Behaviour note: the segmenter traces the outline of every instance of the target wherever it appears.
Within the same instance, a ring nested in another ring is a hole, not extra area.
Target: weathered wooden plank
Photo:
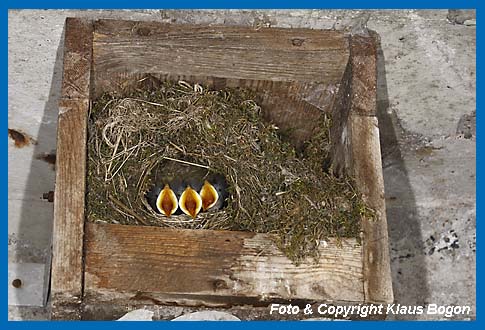
[[[363,269],[365,298],[366,302],[389,303],[393,301],[392,281],[391,277],[387,226],[384,189],[378,123],[377,118],[373,116],[363,116],[353,113],[350,118],[352,170],[355,180],[367,203],[378,213],[375,220],[363,219]]]
[[[63,85],[59,109],[57,149],[54,213],[51,287],[52,319],[79,319],[80,315],[78,310],[81,300],[83,288],[83,244],[84,222],[85,188],[87,116],[89,107],[92,33],[93,29],[90,21],[78,19],[66,19]]]
[[[333,30],[314,30],[297,28],[293,29],[281,28],[268,28],[256,29],[246,26],[231,26],[176,24],[168,23],[119,20],[110,20],[105,19],[96,21],[95,33],[97,41],[118,42],[130,42],[134,39],[164,40],[168,45],[179,45],[231,49],[264,49],[301,51],[314,50],[348,50],[348,41],[343,32]]]
[[[96,81],[101,78],[103,73],[118,72],[148,73],[157,72],[185,75],[189,74],[203,76],[230,77],[242,79],[286,81],[296,81],[310,82],[317,81],[334,82],[342,72],[341,67],[345,62],[341,51],[319,51],[300,53],[278,50],[219,49],[178,46],[175,53],[172,45],[166,45],[161,41],[157,43],[148,40],[136,42],[136,47],[130,44],[95,43]],[[323,59],[316,63],[315,58]],[[302,65],[306,67],[302,71]]]
[[[235,304],[266,304],[272,301],[292,300],[343,301],[364,301],[362,269],[362,247],[353,240],[344,240],[340,248],[333,239],[320,245],[320,264],[315,264],[312,259],[297,267],[275,247],[269,235],[239,232],[201,230],[197,231],[146,227],[139,226],[105,225],[87,223],[86,228],[86,246],[85,287],[86,301],[126,303],[141,302],[149,304],[173,303],[187,305],[229,306]]]
[[[351,89],[352,113],[363,115],[375,116],[377,107],[377,43],[376,45],[377,35],[372,34],[371,36],[361,36],[357,35],[351,37],[350,46],[350,51],[351,55],[349,60],[351,67]]]
[[[207,27],[153,23],[138,23],[122,21],[107,21],[103,20],[96,23],[94,43],[95,83],[97,91],[104,90],[102,86],[113,72],[120,73],[158,73],[185,76],[194,76],[257,80],[315,82],[323,82],[327,84],[338,83],[349,56],[348,41],[342,32],[277,29],[256,30],[247,28],[221,27]]]
[[[377,46],[378,34],[372,33],[368,36],[352,36],[350,43],[351,53],[349,64],[351,69],[349,114],[347,118],[347,147],[347,167],[355,178],[358,186],[368,204],[377,212],[377,218],[372,221],[365,219],[363,223],[363,266],[365,298],[366,302],[385,302],[389,303],[393,301],[392,281],[391,277],[387,226],[383,177],[378,122],[376,115],[377,103]]]
[[[376,87],[377,81],[376,56],[376,43],[378,36],[373,33],[369,36],[352,36],[350,43],[351,52],[348,65],[342,78],[339,90],[332,109],[333,125],[331,130],[332,146],[332,171],[339,176],[346,172],[355,177],[357,185],[367,202],[377,213],[377,219],[373,221],[363,220],[363,266],[365,298],[365,302],[393,302],[393,297],[390,267],[388,238],[380,144],[378,123],[376,115],[377,99]]]
[[[90,20],[74,18],[66,18],[64,46],[63,78],[62,85],[61,98],[70,99],[80,98],[85,99],[90,97],[90,83],[91,75],[92,53],[93,31],[93,22]]]
[[[85,186],[85,160],[86,122],[89,100],[77,101],[62,100],[59,105],[60,110],[58,126],[58,134],[54,215],[52,272],[51,283],[52,317],[61,319],[70,318],[78,318],[75,310],[80,301],[82,293],[83,255],[84,202]]]
[[[75,100],[77,101],[62,100],[59,105],[60,109],[58,128],[58,135],[56,173],[56,181],[54,205],[53,252],[51,286],[51,291],[53,311],[53,317],[59,314],[60,318],[64,318],[62,309],[64,304],[74,305],[79,302],[82,292],[84,215],[86,156],[85,146],[86,140],[86,124],[89,101]]]
[[[331,109],[332,119],[332,125],[330,129],[331,149],[331,155],[332,159],[331,164],[332,173],[335,175],[340,177],[349,171],[351,166],[350,161],[351,157],[350,150],[349,123],[349,118],[351,107],[351,83],[352,69],[350,59],[342,77],[342,81],[339,88]]]

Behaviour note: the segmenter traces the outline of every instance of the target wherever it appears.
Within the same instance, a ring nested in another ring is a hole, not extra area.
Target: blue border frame
[[[41,8],[58,9],[141,9],[159,8],[164,9],[170,8],[183,9],[194,9],[198,8],[213,9],[227,9],[229,4],[231,9],[311,9],[315,8],[334,9],[376,9],[380,8],[399,9],[421,8],[432,9],[451,9],[455,8],[466,9],[470,9],[477,8],[479,1],[475,0],[467,1],[445,0],[440,1],[436,0],[419,0],[397,1],[390,2],[373,0],[365,1],[351,0],[326,2],[311,0],[300,0],[297,2],[272,0],[268,1],[236,1],[230,2],[222,0],[212,0],[200,2],[192,0],[188,1],[167,3],[167,2],[160,3],[156,1],[128,1],[124,0],[116,1],[102,1],[90,0],[66,3],[61,1],[42,1],[42,6],[36,1],[7,1],[7,7],[14,9],[37,9]]]
[[[293,3],[286,1],[247,1],[234,3],[221,0],[206,1],[204,2],[192,1],[161,3],[140,0],[136,1],[100,1],[86,0],[81,2],[67,3],[59,1],[44,1],[40,3],[33,1],[6,1],[0,2],[0,21],[3,41],[2,64],[1,69],[4,85],[1,91],[4,104],[3,118],[0,122],[4,133],[8,128],[8,9],[117,9],[166,8],[189,9],[201,8],[212,9],[227,8],[228,4],[235,9],[286,9],[295,8],[302,9],[313,8],[336,9],[374,9],[378,8],[399,9],[419,8],[424,9],[451,9],[455,8],[470,9],[477,8],[477,19],[480,12],[479,1],[427,0],[420,1],[416,0],[393,2],[377,1],[346,1],[342,3],[337,1],[324,3],[317,1],[303,0]],[[3,318],[0,322],[0,328],[5,329],[9,328],[52,327],[69,327],[71,323],[61,322],[52,323],[38,322],[8,322],[8,294],[6,289],[7,277],[7,266],[1,274],[4,308]],[[327,327],[338,328],[351,325],[366,328],[398,327],[409,326],[420,328],[437,325],[436,322],[415,322],[411,325],[406,322],[326,322],[323,326]],[[145,322],[141,326],[152,328],[161,326],[168,329],[184,327],[195,327],[209,329],[221,328],[229,326],[226,322]],[[482,257],[477,253],[477,301],[476,306],[477,320],[472,322],[459,322],[455,321],[439,323],[439,327],[445,329],[460,327],[483,327],[480,317],[480,288],[479,273]],[[112,328],[116,327],[125,329],[140,326],[140,323],[124,322],[78,322],[74,325],[80,328],[105,327]],[[1,178],[3,196],[7,197],[8,191],[8,172],[7,165],[8,141],[5,137],[1,142],[4,160],[1,165],[4,174]],[[277,326],[281,329],[300,328],[315,328],[323,325],[317,322],[278,322]],[[234,328],[240,328],[248,326],[255,328],[268,328],[274,326],[276,321],[254,322],[233,322],[229,325]],[[480,187],[483,180],[481,174],[477,171],[476,179],[477,189],[477,219],[481,214],[481,202],[484,201]],[[2,203],[3,220],[0,225],[5,238],[8,231],[8,211],[7,198],[3,198]],[[477,166],[482,158],[480,129],[482,125],[482,115],[477,113]],[[477,23],[477,59],[481,50],[479,46],[481,23]],[[4,245],[1,256],[4,266],[8,261],[8,250]],[[480,90],[480,75],[477,74],[477,91]],[[478,91],[477,96],[477,106],[482,101]],[[477,60],[477,73],[480,72],[481,63]],[[477,233],[480,226],[477,220]]]

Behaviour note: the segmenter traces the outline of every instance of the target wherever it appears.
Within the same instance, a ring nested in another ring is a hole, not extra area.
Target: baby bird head
[[[178,207],[178,203],[177,198],[174,192],[167,183],[162,190],[160,192],[156,201],[156,206],[159,211],[163,214],[169,217],[174,213],[175,213]]]
[[[228,191],[228,187],[227,182],[224,176],[217,173],[215,173],[208,176],[201,190],[200,194],[203,200],[205,210],[212,209],[217,210],[221,209],[227,205]]]
[[[179,202],[180,209],[186,214],[190,216],[195,219],[197,215],[200,211],[202,207],[202,200],[200,196],[189,184],[183,192],[180,197]]]
[[[217,202],[219,198],[219,195],[216,189],[209,181],[205,180],[204,184],[201,189],[200,192],[200,196],[202,200],[202,207],[204,211],[205,211],[213,207]]]

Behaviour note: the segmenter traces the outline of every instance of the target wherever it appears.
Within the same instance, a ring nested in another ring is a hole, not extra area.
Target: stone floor
[[[19,292],[9,282],[9,319],[48,319],[48,308],[39,306],[45,301],[51,239],[53,204],[49,202],[48,193],[54,189],[53,156],[56,146],[57,102],[60,90],[64,19],[69,16],[161,21],[180,24],[191,23],[241,25],[294,28],[337,29],[357,28],[367,21],[368,28],[377,31],[381,37],[378,68],[378,106],[389,231],[395,302],[405,304],[472,305],[472,314],[456,318],[475,319],[476,285],[476,234],[476,170],[475,109],[476,93],[476,33],[474,12],[449,12],[445,10],[389,10],[369,11],[337,10],[205,10],[201,11],[143,10],[127,11],[18,10],[9,12],[9,100],[8,127],[24,134],[24,147],[16,147],[12,137],[9,143],[9,269],[13,277],[22,275],[33,280]],[[164,315],[168,315],[179,316],[184,310],[169,308]],[[407,318],[433,319],[444,317],[439,315],[418,315]],[[31,302],[31,307],[13,306],[26,300]]]

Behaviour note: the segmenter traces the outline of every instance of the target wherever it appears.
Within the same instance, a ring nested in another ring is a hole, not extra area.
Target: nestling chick
[[[176,211],[178,207],[178,201],[176,196],[174,192],[167,183],[162,190],[160,192],[156,201],[156,206],[160,213],[161,213],[169,217],[176,212]]]
[[[190,216],[195,219],[197,215],[200,211],[202,207],[202,200],[199,194],[189,184],[186,188],[181,195],[179,201],[179,206],[182,211],[186,214]]]
[[[218,174],[213,174],[206,179],[199,193],[202,199],[202,207],[205,212],[211,208],[216,210],[223,208],[228,195],[227,188],[227,183],[225,179],[222,175]]]
[[[217,202],[219,198],[219,195],[217,191],[214,187],[209,181],[205,180],[204,184],[201,189],[199,194],[202,200],[202,208],[204,212],[214,206]]]

